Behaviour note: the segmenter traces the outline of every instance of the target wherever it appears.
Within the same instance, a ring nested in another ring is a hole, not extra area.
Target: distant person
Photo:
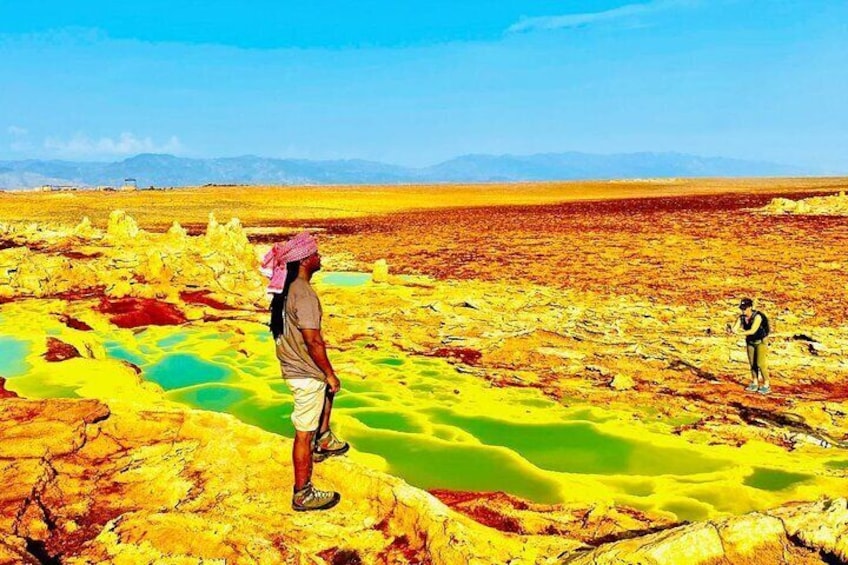
[[[294,486],[292,506],[295,511],[321,510],[331,508],[339,502],[341,496],[337,492],[317,490],[311,483],[313,461],[318,462],[329,456],[340,455],[348,451],[350,445],[339,440],[330,429],[330,418],[334,396],[341,386],[328,358],[321,330],[322,308],[318,297],[310,284],[311,276],[322,267],[316,239],[310,233],[304,232],[283,243],[277,243],[265,256],[262,263],[263,273],[270,277],[268,292],[272,293],[270,328],[273,334],[282,374],[293,394],[294,405],[291,418],[295,429],[295,437],[293,446]]]
[[[769,325],[767,317],[762,313],[753,309],[753,300],[749,298],[743,298],[739,305],[741,312],[732,326],[728,323],[727,330],[728,334],[740,334],[745,336],[747,355],[753,382],[745,390],[752,392],[757,392],[765,395],[771,392],[767,359],[768,350],[766,340],[769,333]]]

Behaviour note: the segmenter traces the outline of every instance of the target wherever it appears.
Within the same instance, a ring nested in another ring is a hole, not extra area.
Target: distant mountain
[[[676,153],[639,153],[604,155],[569,152],[523,156],[501,155],[469,155],[456,158],[426,169],[427,175],[433,178],[449,178],[454,181],[520,181],[649,178],[690,177],[742,177],[803,175],[812,173],[801,168],[765,162],[748,161],[718,157],[705,157]]]
[[[807,175],[813,173],[802,168],[772,163],[672,153],[637,153],[604,155],[568,152],[525,156],[503,155],[464,155],[430,167],[412,168],[362,160],[317,161],[297,159],[272,159],[253,156],[207,159],[193,159],[164,154],[142,154],[117,162],[77,162],[49,160],[0,161],[0,189],[33,188],[47,184],[87,187],[123,185],[126,178],[136,179],[138,187],[193,186],[208,184],[283,185],[306,184],[372,184],[537,181],[674,177],[738,177]]]

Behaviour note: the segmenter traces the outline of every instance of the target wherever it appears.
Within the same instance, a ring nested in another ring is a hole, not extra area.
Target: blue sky
[[[199,157],[254,155],[319,159],[361,158],[421,167],[466,153],[525,154],[568,151],[602,152],[671,151],[772,161],[808,167],[821,173],[848,173],[848,3],[843,0],[651,0],[644,2],[588,1],[396,1],[227,2],[223,1],[71,2],[0,0],[0,160],[35,158],[117,160],[145,151]]]

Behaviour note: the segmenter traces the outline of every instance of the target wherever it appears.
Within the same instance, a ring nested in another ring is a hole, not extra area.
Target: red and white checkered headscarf
[[[277,294],[282,293],[287,274],[286,263],[305,259],[318,251],[317,240],[313,235],[307,232],[302,232],[285,242],[278,242],[267,252],[262,261],[261,272],[270,279],[267,289],[268,293]]]

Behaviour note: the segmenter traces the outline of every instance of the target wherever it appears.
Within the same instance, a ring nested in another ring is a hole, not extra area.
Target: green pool
[[[29,367],[26,358],[30,350],[30,342],[7,336],[0,335],[0,376],[7,377],[13,377],[25,373]]]
[[[787,496],[815,480],[815,476],[762,466],[740,466],[740,461],[717,449],[695,449],[680,438],[639,430],[600,407],[584,405],[565,406],[532,389],[493,389],[477,377],[460,373],[444,359],[408,355],[394,350],[374,350],[367,339],[333,352],[333,362],[344,384],[334,407],[334,428],[360,453],[372,454],[384,462],[385,470],[418,487],[478,491],[502,491],[542,503],[567,501],[572,487],[592,494],[595,487],[606,497],[637,508],[669,510],[682,519],[701,519],[717,512],[733,512],[756,508],[764,496],[784,492]],[[291,438],[291,393],[281,377],[270,334],[261,324],[241,323],[148,328],[134,333],[94,332],[109,357],[135,364],[145,379],[161,386],[168,398],[192,407],[232,414],[247,423]],[[0,375],[18,381],[22,389],[44,396],[76,396],[74,387],[58,382],[25,380],[28,373],[45,375],[49,365],[32,372],[26,360],[33,344],[4,334],[0,338]],[[837,470],[846,468],[847,460],[836,457],[825,466]]]

